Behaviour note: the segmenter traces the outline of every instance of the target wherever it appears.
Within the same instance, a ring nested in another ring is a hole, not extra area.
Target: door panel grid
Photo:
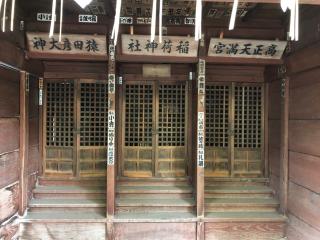
[[[186,122],[185,117],[186,111],[185,107],[186,101],[186,89],[185,84],[164,84],[153,81],[148,83],[142,82],[125,84],[124,89],[124,137],[124,147],[123,172],[123,176],[134,177],[148,177],[157,176],[162,177],[183,176],[185,173],[185,130]]]
[[[46,80],[45,82],[44,135],[46,142],[44,149],[45,170],[45,174],[52,174],[78,176],[105,176],[105,170],[107,139],[107,118],[108,114],[107,97],[107,93],[108,89],[106,81],[88,80]]]
[[[263,168],[262,160],[263,132],[263,98],[263,86],[260,84],[240,84],[236,83],[230,84],[209,83],[206,87],[206,129],[205,170],[206,176],[222,177],[233,176],[261,176]]]

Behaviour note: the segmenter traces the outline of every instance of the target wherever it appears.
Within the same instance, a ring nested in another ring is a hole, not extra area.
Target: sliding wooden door
[[[258,177],[263,175],[264,161],[263,157],[264,153],[264,93],[262,84],[224,83],[209,83],[206,87],[206,127],[205,170],[206,176],[221,177],[227,177],[231,176],[242,177]]]
[[[139,81],[131,81],[124,84],[124,108],[123,127],[124,131],[123,140],[123,150],[122,175],[128,177],[177,177],[186,175],[187,151],[187,130],[187,84],[185,81],[181,82]]]
[[[107,144],[107,118],[108,112],[107,95],[108,91],[107,82],[100,80],[45,80],[44,123],[44,172],[46,175],[67,176],[80,177],[105,176]]]

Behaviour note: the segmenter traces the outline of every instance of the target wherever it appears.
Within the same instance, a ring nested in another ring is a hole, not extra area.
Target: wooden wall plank
[[[320,73],[320,68],[316,71],[310,71],[307,76],[303,75],[303,79],[305,83],[304,85],[297,84],[298,86],[294,88],[291,88],[290,97],[290,119],[320,119],[320,104],[318,104],[320,101],[320,80],[319,75],[315,75]],[[295,78],[292,78],[292,82],[295,83]],[[309,81],[313,81],[313,84],[308,84]],[[310,80],[307,82],[306,79]]]
[[[11,184],[19,180],[19,151],[15,151],[13,152],[12,152],[0,155],[0,188],[2,188]]]
[[[245,240],[269,240],[280,239],[284,237],[285,235],[284,227],[285,223],[259,223],[247,222],[243,223],[205,223],[205,239],[208,240],[240,240],[238,239]]]
[[[289,155],[290,161],[290,170],[289,168],[290,177],[291,181],[292,181],[309,189],[311,189],[315,192],[319,193],[320,195],[320,180],[319,176],[320,168],[320,157],[317,157],[305,154],[290,151]]]
[[[19,149],[19,120],[15,118],[0,118],[0,153],[9,152],[15,151],[15,150]]]
[[[280,81],[273,81],[269,83],[269,119],[274,120],[280,119],[281,105],[281,101],[280,97],[281,91],[281,85]]]
[[[279,176],[280,174],[280,148],[278,147],[269,147],[269,161],[270,173],[276,176]]]
[[[289,212],[293,214],[307,223],[320,232],[320,223],[319,219],[320,213],[320,195],[294,183],[290,181],[289,186],[289,198],[288,202]]]
[[[320,141],[320,121],[318,120],[290,120],[289,127],[289,136],[290,140],[289,145],[289,149],[293,151],[302,153],[306,153],[311,155],[320,156],[320,149],[317,143],[319,143]]]
[[[320,239],[320,231],[317,230],[313,228],[309,225],[298,218],[291,214],[289,214],[289,223],[287,231],[287,236],[288,240],[316,240]]]
[[[269,120],[269,147],[278,148],[280,147],[280,131],[281,127],[280,124],[280,120]]]
[[[0,117],[17,117],[19,114],[19,100],[17,96],[19,96],[19,80],[18,82],[19,75],[18,73],[0,68]]]
[[[32,239],[36,236],[40,239],[75,239],[79,240],[96,239],[106,239],[106,234],[105,223],[90,223],[88,227],[88,223],[25,223],[21,224],[20,235],[21,235],[19,239],[24,240],[28,240]]]
[[[2,222],[6,220],[16,213],[18,209],[18,201],[19,195],[18,197],[19,191],[19,184],[16,184],[12,186],[6,188],[0,189],[0,222]]]
[[[114,223],[115,240],[137,240],[135,239],[144,240],[192,240],[196,239],[196,223],[187,223]]]

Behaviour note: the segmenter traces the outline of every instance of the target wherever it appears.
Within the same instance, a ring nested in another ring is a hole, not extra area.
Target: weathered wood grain
[[[293,151],[302,153],[306,153],[311,155],[320,156],[320,149],[317,143],[319,143],[320,141],[320,121],[316,120],[290,120],[289,125],[289,149]]]
[[[42,240],[46,239],[47,240],[71,240],[78,239],[76,240],[106,239],[106,230],[105,223],[70,223],[64,222],[66,223],[62,223],[56,222],[58,223],[22,223],[20,227],[20,238],[18,239],[24,240],[37,239]]]
[[[273,175],[279,176],[280,172],[280,148],[278,147],[270,147],[269,150],[269,161],[270,173]]]
[[[280,113],[281,101],[280,97],[281,91],[280,85],[281,85],[280,81],[273,81],[269,83],[269,119],[275,120],[279,120],[280,118]]]
[[[115,240],[164,240],[192,240],[196,239],[196,223],[115,223],[114,226]]]
[[[288,240],[316,240],[320,239],[320,232],[298,218],[291,214],[289,214],[289,224],[287,230],[287,236]]]
[[[19,94],[19,75],[17,72],[6,70],[0,67],[0,117],[17,117],[19,114],[19,100],[17,97]]]
[[[280,147],[280,131],[281,127],[280,124],[280,120],[269,120],[269,147],[278,148]]]
[[[19,151],[16,151],[12,152],[0,155],[0,188],[2,188],[8,186],[8,185],[17,181],[19,177]]]
[[[290,175],[290,180],[296,183],[314,191],[315,192],[320,194],[320,180],[319,176],[320,168],[320,158],[318,157],[313,156],[305,154],[294,152],[291,151],[290,153],[289,151],[290,167],[289,171]]]
[[[320,223],[319,219],[320,213],[320,195],[313,192],[290,181],[289,184],[289,197],[288,204],[289,212],[293,213],[293,214],[307,223],[316,229],[320,231]]]
[[[300,119],[298,120],[307,119],[320,119],[320,104],[318,104],[320,101],[320,82],[319,75],[315,75],[320,71],[311,71],[313,72],[312,76],[307,76],[303,75],[303,79],[306,84],[302,85],[290,89],[290,119]],[[313,81],[313,84],[307,84],[306,79]],[[294,83],[294,78],[293,81]]]
[[[0,118],[0,153],[15,151],[15,150],[19,149],[19,120],[16,118]]]
[[[205,223],[205,239],[208,240],[240,240],[238,239],[245,240],[271,240],[280,239],[285,236],[285,232],[284,223],[255,223],[247,222],[245,223]]]
[[[19,184],[16,184],[10,187],[4,188],[0,190],[0,222],[2,222],[6,220],[16,213],[18,210],[18,200]]]

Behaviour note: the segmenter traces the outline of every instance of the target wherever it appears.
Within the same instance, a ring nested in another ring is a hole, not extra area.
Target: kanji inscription
[[[198,42],[195,41],[193,37],[177,36],[164,36],[161,43],[158,41],[158,37],[153,41],[150,40],[150,36],[142,35],[122,35],[122,53],[128,55],[137,55],[160,56],[187,57],[197,57],[198,53]]]
[[[273,41],[255,40],[233,39],[229,39],[211,38],[210,44],[208,52],[208,56],[221,57],[225,57],[248,58],[253,58],[276,59],[281,59],[282,55],[286,48],[288,42],[282,41]]]

